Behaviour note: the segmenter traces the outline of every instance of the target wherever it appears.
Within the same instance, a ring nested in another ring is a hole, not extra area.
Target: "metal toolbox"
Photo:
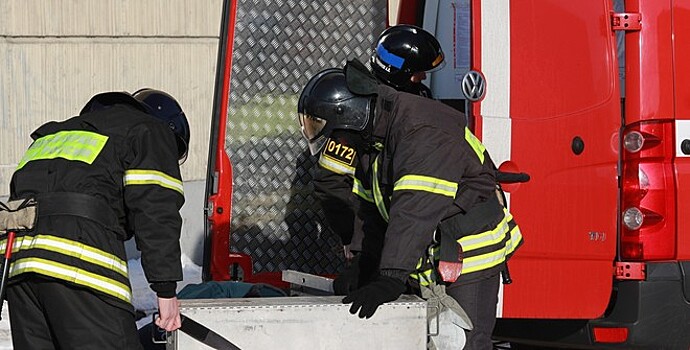
[[[425,301],[415,296],[404,295],[396,301],[382,305],[371,319],[361,319],[349,313],[349,304],[341,304],[342,296],[309,296],[264,298],[208,299],[181,300],[181,310],[183,314],[229,340],[242,350],[291,349],[299,350],[310,349],[378,349],[426,349],[427,331],[427,305]],[[179,330],[168,337],[166,350],[176,350],[212,349]]]

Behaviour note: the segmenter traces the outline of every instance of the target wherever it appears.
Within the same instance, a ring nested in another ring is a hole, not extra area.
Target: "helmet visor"
[[[308,114],[302,113],[298,113],[298,116],[303,136],[309,141],[316,139],[323,131],[326,125],[326,120],[320,118],[314,117]]]
[[[425,70],[426,73],[430,73],[438,71],[445,67],[446,61],[445,61],[443,52],[438,52],[438,54],[435,58],[431,63],[429,69]]]
[[[298,113],[298,117],[300,124],[302,134],[309,144],[309,148],[312,155],[317,155],[325,143],[326,138],[324,134],[324,130],[326,126],[326,120],[303,113]]]

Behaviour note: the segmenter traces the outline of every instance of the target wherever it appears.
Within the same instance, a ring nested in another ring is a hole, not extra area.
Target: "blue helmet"
[[[377,39],[371,59],[371,66],[374,73],[384,83],[397,89],[402,88],[410,84],[410,79],[413,74],[420,72],[431,72],[441,69],[444,65],[444,55],[439,42],[433,35],[421,28],[411,25],[396,25],[384,30]]]

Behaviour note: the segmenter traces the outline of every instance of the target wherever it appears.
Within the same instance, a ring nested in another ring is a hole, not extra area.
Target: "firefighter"
[[[7,294],[13,343],[16,349],[141,349],[136,326],[124,242],[133,236],[142,255],[142,264],[151,288],[157,294],[159,313],[156,324],[170,332],[181,326],[176,283],[182,280],[181,253],[179,241],[182,221],[179,211],[185,200],[179,166],[186,157],[190,134],[185,114],[176,100],[164,91],[143,89],[131,94],[124,92],[108,92],[94,95],[77,116],[63,121],[53,121],[40,126],[31,136],[34,140],[19,163],[11,181],[11,199],[34,198],[38,204],[38,217],[35,229],[17,237],[13,250]]]
[[[314,182],[315,194],[323,209],[327,221],[332,230],[341,238],[345,258],[349,261],[353,258],[355,252],[360,250],[361,232],[361,222],[355,215],[356,201],[351,192],[357,153],[356,150],[364,146],[361,135],[345,130],[336,130],[331,135],[319,155],[318,166],[314,172]],[[427,73],[441,69],[444,64],[444,56],[441,46],[434,36],[421,28],[410,25],[396,25],[388,28],[381,33],[376,42],[370,61],[372,71],[378,80],[398,90],[432,98],[431,90],[422,83]]]
[[[491,335],[495,322],[499,276],[509,258],[522,242],[522,236],[511,215],[497,200],[494,165],[486,149],[470,131],[462,113],[440,102],[400,92],[375,80],[349,62],[345,70],[334,68],[325,70],[313,76],[302,92],[298,106],[305,137],[314,149],[319,149],[318,140],[340,129],[359,132],[369,145],[358,154],[353,191],[359,198],[359,215],[363,221],[363,239],[359,274],[354,277],[340,275],[335,282],[345,278],[348,292],[342,303],[351,303],[350,312],[368,319],[382,303],[396,300],[405,290],[409,274],[416,274],[420,285],[441,284],[469,315],[474,328],[466,333],[468,349],[492,349]],[[425,269],[427,262],[434,269]]]

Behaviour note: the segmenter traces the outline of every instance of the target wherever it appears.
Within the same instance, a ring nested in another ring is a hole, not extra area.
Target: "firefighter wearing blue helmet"
[[[179,211],[185,200],[179,164],[186,157],[190,136],[189,126],[185,115],[177,101],[167,93],[153,89],[143,89],[131,94],[124,92],[105,92],[93,96],[77,117],[43,124],[31,135],[33,142],[19,163],[11,182],[11,200],[34,198],[39,207],[35,228],[17,236],[12,257],[7,295],[14,347],[21,349],[141,349],[132,304],[132,292],[128,276],[124,242],[133,236],[142,255],[142,265],[151,288],[158,297],[159,316],[155,323],[169,332],[179,328],[181,323],[176,291],[176,283],[182,280],[179,240],[182,222]]]
[[[360,250],[361,232],[361,224],[354,214],[357,206],[351,192],[354,167],[357,156],[357,149],[361,147],[363,142],[362,135],[348,130],[340,129],[330,133],[328,138],[321,138],[324,146],[320,152],[311,152],[319,155],[318,165],[314,171],[314,180],[315,194],[324,211],[323,211],[330,228],[341,238],[345,259],[352,260],[356,252]],[[430,89],[422,83],[428,73],[442,68],[444,64],[444,55],[439,43],[433,35],[421,28],[410,25],[397,25],[388,28],[381,33],[375,42],[370,61],[371,70],[379,81],[400,91],[431,98],[432,94]]]

